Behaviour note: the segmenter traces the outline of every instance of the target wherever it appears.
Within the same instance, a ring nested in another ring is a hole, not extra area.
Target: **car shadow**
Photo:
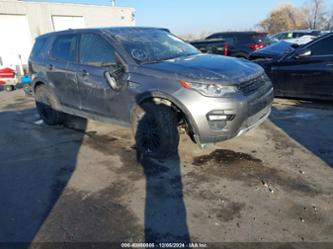
[[[137,150],[137,162],[143,166],[146,182],[146,191],[144,220],[145,243],[185,243],[185,248],[187,248],[186,244],[190,242],[190,237],[187,222],[187,217],[183,193],[183,187],[181,169],[181,163],[177,147],[175,151],[174,155],[164,160],[158,160],[150,158],[141,154]],[[141,118],[137,125],[137,129],[147,129],[147,125],[143,124],[150,119],[146,114],[150,111],[145,109],[144,105],[139,105],[145,112]],[[162,139],[173,139],[169,137],[162,137]],[[156,108],[160,108],[158,104],[154,103]],[[144,132],[139,132],[137,133],[141,134]],[[136,135],[134,139],[138,139]]]
[[[40,122],[39,117],[35,109],[27,109],[20,111],[10,111],[0,112],[0,119],[3,126],[0,136],[1,153],[0,158],[0,243],[10,243],[11,249],[14,243],[25,243],[19,248],[28,248],[59,199],[62,195],[77,165],[79,151],[86,133],[87,123],[85,119],[70,117],[66,122],[65,127],[61,126],[50,127]],[[146,182],[146,192],[144,216],[144,230],[146,242],[190,242],[190,237],[187,222],[186,210],[183,195],[183,187],[181,173],[181,163],[178,154],[171,158],[163,161],[137,155],[138,164],[142,166]]]
[[[149,243],[153,242],[158,243],[186,243],[190,242],[190,237],[187,222],[187,218],[185,204],[183,198],[183,187],[180,169],[180,161],[178,155],[171,159],[163,162],[159,162],[149,158],[142,158],[140,162],[144,169],[144,173],[146,178],[146,189],[144,229],[145,235],[145,242]]]
[[[305,101],[291,100],[293,104],[281,105],[277,105],[273,106],[270,119],[274,124],[280,128],[292,138],[324,161],[331,167],[333,167],[333,129],[332,131],[333,123],[333,103],[318,101]]]
[[[0,243],[9,243],[8,248],[16,247],[12,243],[27,243],[19,247],[27,249],[64,190],[77,164],[77,158],[84,134],[79,132],[75,132],[62,126],[54,127],[47,126],[39,121],[39,117],[35,109],[25,109],[18,111],[10,111],[0,112],[0,118],[2,126],[2,130],[0,134],[0,146],[1,150],[0,161]],[[86,120],[80,119],[80,129],[85,129],[86,125]],[[73,126],[74,119],[67,119],[66,124]]]

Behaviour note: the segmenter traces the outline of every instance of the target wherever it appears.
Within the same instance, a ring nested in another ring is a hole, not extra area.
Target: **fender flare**
[[[199,134],[198,132],[198,128],[190,112],[180,101],[169,94],[156,90],[157,91],[144,92],[146,93],[139,94],[136,98],[136,105],[132,108],[131,113],[133,112],[136,107],[136,106],[140,106],[140,104],[148,100],[152,100],[155,98],[160,98],[160,99],[168,101],[183,113],[187,122],[190,127],[191,131],[195,134]]]
[[[62,111],[62,106],[57,95],[55,93],[52,86],[48,81],[43,78],[39,77],[37,77],[32,81],[32,85],[33,95],[35,95],[36,88],[41,85],[44,85],[49,89],[56,100],[56,106],[53,107],[58,111]]]

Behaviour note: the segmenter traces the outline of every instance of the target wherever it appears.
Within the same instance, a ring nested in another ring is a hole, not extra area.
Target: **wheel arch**
[[[47,87],[47,85],[46,81],[40,78],[36,78],[36,80],[35,78],[32,84],[33,93],[35,94],[35,92],[37,88],[38,87],[42,85],[46,85]]]
[[[62,111],[62,107],[61,102],[60,102],[58,97],[55,93],[51,86],[48,83],[48,82],[43,79],[39,78],[37,78],[33,81],[32,86],[33,93],[35,96],[36,92],[36,89],[41,86],[45,86],[48,90],[53,96],[55,100],[56,103],[55,104],[54,109],[58,111]]]
[[[152,92],[148,92],[138,95],[136,99],[136,103],[131,112],[131,114],[132,114],[136,107],[140,106],[143,102],[151,101],[159,104],[163,104],[169,106],[179,112],[182,116],[182,117],[187,124],[189,129],[190,134],[188,135],[193,135],[198,134],[198,128],[189,110],[178,100],[169,94],[159,91],[154,91]]]

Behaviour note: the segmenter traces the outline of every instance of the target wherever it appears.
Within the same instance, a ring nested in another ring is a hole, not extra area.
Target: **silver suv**
[[[179,128],[183,128],[196,144],[202,145],[223,141],[239,135],[258,125],[266,119],[270,113],[273,96],[272,84],[261,67],[246,60],[216,55],[201,54],[197,49],[173,35],[166,29],[132,27],[72,30],[47,34],[37,38],[29,60],[29,68],[33,78],[33,88],[37,109],[42,119],[49,125],[61,124],[66,114],[105,121],[115,121],[119,124],[130,125],[135,137],[138,151],[144,155],[156,158],[165,158],[177,152],[179,140]]]

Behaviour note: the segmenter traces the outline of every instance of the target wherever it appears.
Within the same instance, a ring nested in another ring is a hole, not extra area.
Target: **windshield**
[[[261,50],[261,51],[270,53],[275,54],[279,54],[283,55],[284,54],[288,54],[294,51],[295,51],[295,44],[290,43],[285,41],[280,41],[282,42],[275,43],[269,46],[262,49]]]
[[[178,38],[166,31],[157,29],[139,29],[135,28],[131,29],[116,29],[112,30],[112,33],[118,41],[120,41],[123,46],[132,57],[133,59],[139,63],[153,63],[165,60],[191,55],[200,53],[196,48]]]
[[[254,39],[256,43],[262,43],[266,45],[269,45],[274,43],[274,40],[269,37],[268,35],[264,34],[260,35],[256,35],[252,38]]]

